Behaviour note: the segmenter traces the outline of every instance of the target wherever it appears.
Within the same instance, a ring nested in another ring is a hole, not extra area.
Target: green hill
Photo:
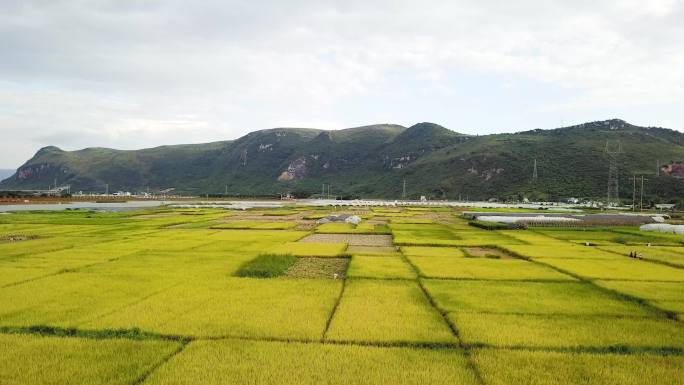
[[[93,148],[70,152],[54,147],[43,148],[0,185],[2,190],[47,188],[57,178],[59,184],[72,184],[72,191],[103,191],[107,183],[111,190],[140,191],[175,187],[176,191],[192,194],[222,194],[227,186],[230,195],[265,195],[291,192],[304,196],[320,193],[322,183],[331,184],[333,194],[348,197],[399,197],[406,178],[408,197],[487,199],[492,197],[507,199],[526,197],[534,199],[602,198],[607,190],[608,158],[604,151],[607,140],[620,140],[623,152],[618,157],[621,197],[631,199],[633,173],[648,175],[646,196],[666,201],[677,200],[684,196],[684,181],[662,172],[656,177],[657,167],[684,160],[684,133],[662,128],[637,127],[620,120],[609,120],[550,130],[534,130],[510,134],[472,136],[460,134],[433,123],[420,123],[407,128],[398,125],[382,124],[333,131],[293,128],[278,128],[253,132],[236,140],[192,145],[167,146],[133,151]],[[538,179],[532,179],[534,159],[537,159]]]

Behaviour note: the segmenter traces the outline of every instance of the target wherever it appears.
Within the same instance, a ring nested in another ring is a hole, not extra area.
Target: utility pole
[[[108,196],[109,194],[109,184],[106,184],[106,191],[105,195]]]
[[[656,162],[656,176],[659,176],[660,167],[659,165],[660,163],[658,159]]]
[[[537,161],[536,157],[534,160],[533,177],[532,176],[533,182],[536,182],[538,178]]]
[[[633,213],[635,211],[636,203],[636,176],[634,173],[633,180],[633,196],[632,205],[632,209]]]
[[[643,211],[643,201],[644,183],[644,179],[645,181],[643,174],[641,177],[641,183],[640,200],[640,211]]]
[[[225,191],[224,195],[227,196],[228,194],[228,186],[226,183],[225,187]]]

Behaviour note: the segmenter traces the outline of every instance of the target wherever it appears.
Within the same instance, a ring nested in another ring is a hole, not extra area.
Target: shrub
[[[279,254],[261,254],[254,259],[243,264],[236,272],[236,276],[243,277],[266,278],[272,278],[284,274],[287,269],[297,261],[297,257],[290,254],[281,255]]]

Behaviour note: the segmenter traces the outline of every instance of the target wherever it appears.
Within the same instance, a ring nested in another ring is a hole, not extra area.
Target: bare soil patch
[[[0,243],[11,242],[15,242],[26,241],[36,239],[40,238],[39,237],[35,235],[3,235],[5,236],[0,236]]]
[[[298,258],[297,262],[288,269],[282,276],[293,278],[333,279],[344,279],[349,263],[349,258],[313,258]]]
[[[298,222],[298,224],[295,228],[295,230],[301,230],[305,231],[312,230],[318,225],[315,221],[307,221],[303,220]]]
[[[478,257],[500,259],[510,259],[515,258],[511,255],[501,250],[493,248],[475,247],[470,247],[464,249],[468,256],[474,257]]]
[[[355,234],[313,234],[303,238],[298,242],[329,243],[346,243],[352,246],[393,246],[391,235],[377,235]]]

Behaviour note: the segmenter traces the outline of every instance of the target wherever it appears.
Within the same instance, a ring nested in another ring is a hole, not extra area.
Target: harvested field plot
[[[330,279],[344,279],[349,265],[349,258],[327,258],[301,257],[291,266],[285,271],[283,275],[290,278]]]
[[[349,277],[384,278],[413,279],[417,276],[415,271],[403,260],[399,257],[388,257],[366,256],[357,255],[352,257],[349,272]]]
[[[344,243],[355,246],[392,246],[392,237],[389,235],[375,235],[353,234],[313,234],[301,239],[300,242],[321,243]]]
[[[556,271],[550,268],[519,259],[462,258],[444,257],[422,257],[408,256],[409,260],[414,264],[423,277],[440,278],[499,280],[574,280],[574,278]]]
[[[316,227],[316,233],[341,234],[389,234],[390,230],[386,225],[369,223],[367,220],[358,225],[354,225],[349,223],[328,223],[322,224]]]
[[[481,258],[504,259],[510,259],[514,257],[511,254],[505,251],[499,249],[488,247],[468,247],[464,249],[465,254],[469,257]]]
[[[681,375],[684,364],[684,356],[662,356],[651,354],[636,354],[632,355],[579,353],[561,353],[557,352],[480,349],[473,353],[474,362],[480,370],[486,383],[494,385],[553,384],[580,385],[593,384],[616,385],[679,385],[683,383]]]
[[[381,385],[390,384],[404,385],[445,384],[472,385],[477,384],[474,374],[468,367],[463,353],[458,350],[441,350],[373,347],[225,340],[193,342],[181,354],[176,356],[146,381],[144,385],[159,385],[163,384],[192,385],[256,384],[271,385],[292,384],[317,385],[322,383],[334,385],[363,384]]]
[[[94,339],[47,337],[27,335],[0,335],[0,382],[4,385],[38,385],[61,384],[108,385],[128,385],[136,381],[180,347],[180,343],[167,341],[137,341],[121,339]]]
[[[348,283],[326,336],[328,340],[370,342],[443,342],[456,343],[455,338],[438,312],[432,308],[416,283],[411,281],[363,280],[351,279]]]

